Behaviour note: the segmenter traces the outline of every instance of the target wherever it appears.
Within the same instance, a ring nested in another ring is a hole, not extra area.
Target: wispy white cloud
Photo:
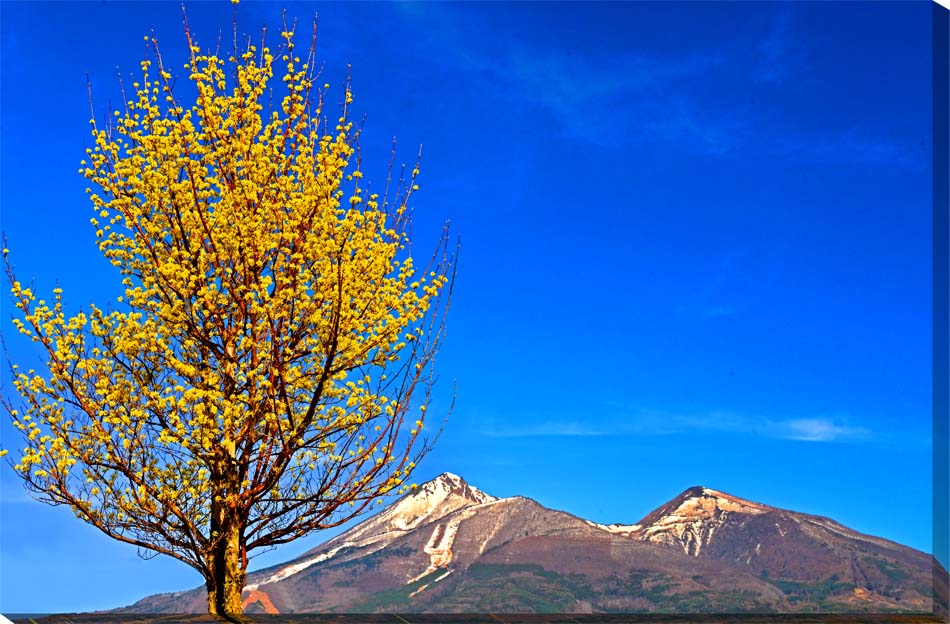
[[[669,102],[665,113],[643,123],[643,138],[683,145],[688,151],[709,155],[723,155],[737,147],[742,139],[745,123],[737,117],[712,115],[708,112],[702,113],[684,99]]]
[[[820,164],[861,163],[874,164],[909,164],[912,160],[910,146],[901,145],[891,140],[866,136],[854,128],[842,133],[823,136],[812,136],[782,137],[776,144],[777,149],[786,156],[796,160]]]
[[[844,417],[832,416],[797,417],[781,419],[757,416],[726,410],[714,410],[690,415],[644,410],[640,410],[630,415],[616,416],[610,419],[599,418],[596,423],[550,419],[512,424],[496,425],[491,424],[478,430],[481,435],[500,438],[568,437],[588,437],[629,435],[648,436],[712,432],[719,432],[803,442],[862,442],[871,440],[874,436],[868,428],[851,424]]]
[[[814,442],[824,442],[842,440],[857,440],[869,438],[870,433],[866,428],[847,426],[826,418],[802,418],[770,423],[769,427],[773,428],[775,436],[787,439]]]
[[[672,142],[698,152],[716,154],[728,151],[734,142],[729,133],[741,121],[739,116],[710,114],[682,95],[690,84],[729,62],[729,58],[716,49],[673,56],[660,56],[634,50],[624,54],[600,55],[582,50],[566,51],[562,49],[532,45],[520,37],[488,28],[469,10],[464,19],[447,5],[429,5],[423,10],[404,10],[406,17],[428,25],[425,30],[433,45],[444,51],[441,61],[465,72],[479,76],[491,87],[486,92],[515,106],[546,111],[568,139],[601,145],[626,145],[641,142]],[[494,37],[486,40],[482,34],[491,29]]]
[[[721,153],[732,147],[731,126],[738,123],[735,119],[713,120],[693,107],[687,99],[677,95],[683,85],[723,63],[725,59],[717,54],[694,55],[677,58],[662,58],[633,53],[613,56],[607,62],[579,53],[570,54],[557,50],[539,50],[517,45],[508,48],[500,58],[483,56],[468,49],[461,57],[470,69],[485,74],[491,82],[503,86],[496,92],[522,106],[540,107],[550,115],[568,138],[596,144],[616,145],[644,141],[685,143],[700,152]]]
[[[798,53],[790,47],[789,27],[790,11],[787,7],[783,7],[776,13],[770,33],[758,46],[758,60],[753,76],[759,82],[783,83],[790,73],[793,67],[800,59]]]
[[[485,428],[480,431],[483,435],[491,437],[512,438],[543,437],[591,437],[611,435],[616,432],[576,422],[561,422],[552,420],[532,424],[520,425],[509,425]]]
[[[444,52],[438,61],[479,78],[486,86],[485,93],[513,106],[546,112],[567,139],[597,145],[615,147],[643,144],[667,144],[689,153],[715,157],[741,153],[746,157],[785,157],[818,164],[844,163],[903,164],[914,161],[908,149],[887,137],[836,132],[821,134],[802,132],[776,123],[750,104],[747,89],[764,89],[770,85],[785,86],[788,81],[807,72],[808,44],[795,32],[794,9],[781,5],[775,13],[769,31],[719,47],[698,48],[676,55],[662,55],[632,48],[628,53],[598,54],[595,49],[566,50],[529,41],[515,30],[505,31],[482,24],[477,11],[441,4],[395,4],[403,16],[424,25],[427,49],[436,48]],[[726,94],[716,81],[732,79],[748,77],[740,99],[709,99],[708,93]]]
[[[782,418],[766,417],[725,410],[714,410],[695,415],[672,415],[669,420],[681,427],[681,432],[702,430],[728,432],[753,435],[769,438],[810,442],[857,442],[870,440],[873,436],[871,431],[866,427],[851,425],[846,418],[839,416],[821,416]]]

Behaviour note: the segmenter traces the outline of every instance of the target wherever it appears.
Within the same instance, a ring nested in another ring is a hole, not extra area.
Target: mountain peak
[[[448,472],[444,472],[438,476],[417,486],[404,496],[375,516],[368,519],[349,532],[349,540],[365,545],[389,539],[440,518],[461,508],[493,502],[498,499],[468,484],[461,476]]]
[[[439,483],[444,484],[450,488],[461,487],[468,485],[464,478],[456,474],[449,472],[444,472],[425,483]]]
[[[497,500],[498,499],[470,485],[461,477],[450,472],[444,472],[431,480],[420,485],[414,493],[410,494],[408,498],[430,498],[436,505],[451,495],[470,501],[473,505]]]
[[[694,497],[701,496],[708,491],[713,491],[708,488],[702,485],[696,485],[686,489],[679,495],[675,498],[689,498]]]
[[[689,488],[642,519],[637,525],[636,536],[640,540],[678,545],[689,555],[698,556],[700,551],[709,541],[718,528],[723,525],[727,517],[733,514],[758,515],[774,510],[774,508],[700,485]]]
[[[732,512],[757,514],[772,510],[769,506],[748,500],[714,489],[699,485],[689,488],[654,512],[664,510],[666,514],[684,512],[690,515],[708,515],[713,514],[718,510]]]

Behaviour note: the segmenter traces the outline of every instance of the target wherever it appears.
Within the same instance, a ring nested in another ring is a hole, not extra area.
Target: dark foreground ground
[[[947,618],[926,614],[915,615],[875,614],[828,614],[724,615],[709,614],[686,616],[681,615],[563,614],[525,615],[509,614],[451,614],[447,615],[429,614],[376,614],[330,615],[326,614],[302,615],[246,615],[244,622],[251,624],[494,624],[636,624],[839,624],[926,624],[950,622]],[[15,624],[195,624],[216,623],[222,621],[207,615],[144,615],[140,616],[95,614],[75,614],[50,615],[39,618],[13,615],[8,616]]]

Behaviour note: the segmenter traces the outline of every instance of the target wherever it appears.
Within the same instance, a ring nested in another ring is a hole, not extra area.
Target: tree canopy
[[[114,304],[67,315],[62,288],[46,300],[18,280],[4,248],[18,330],[41,346],[47,370],[23,370],[11,363],[18,400],[3,399],[26,444],[13,467],[42,502],[70,506],[77,516],[115,539],[182,560],[206,578],[211,614],[238,614],[249,554],[349,520],[384,495],[407,491],[409,475],[428,444],[421,435],[435,377],[433,360],[442,337],[456,261],[445,229],[432,257],[420,264],[411,256],[408,201],[417,187],[418,164],[376,193],[363,178],[351,109],[353,98],[348,81],[338,115],[329,122],[312,46],[306,60],[297,56],[293,29],[285,25],[279,50],[250,44],[226,58],[199,49],[186,24],[189,58],[184,67],[196,96],[186,104],[173,87],[175,80],[153,37],[132,95],[105,125],[91,119],[93,142],[81,164],[95,213],[92,223],[100,252],[119,270],[124,295]],[[275,65],[283,68],[278,107],[270,106]]]

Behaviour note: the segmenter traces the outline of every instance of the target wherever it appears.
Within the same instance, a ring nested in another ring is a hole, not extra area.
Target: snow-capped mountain
[[[447,472],[426,483],[375,516],[355,527],[346,534],[347,541],[367,543],[388,539],[412,530],[434,519],[438,519],[464,507],[491,503],[500,500],[471,486],[459,476]]]
[[[902,611],[930,612],[932,557],[895,543],[856,532],[826,518],[782,510],[703,487],[690,488],[633,525],[602,525],[549,509],[525,497],[496,498],[473,487],[456,475],[444,473],[337,537],[287,563],[248,574],[244,605],[248,612],[288,613],[323,612],[688,612]],[[151,597],[118,611],[161,613],[202,612],[205,608],[203,588]]]
[[[459,476],[447,472],[424,484],[416,490],[350,530],[321,546],[306,553],[292,563],[282,567],[267,576],[250,575],[258,579],[246,583],[245,590],[254,590],[263,585],[283,580],[313,565],[330,559],[342,550],[359,548],[364,555],[385,547],[395,539],[434,519],[441,518],[461,508],[494,503],[497,499],[469,485]],[[427,548],[438,548],[442,544],[451,541],[451,535],[444,535],[439,543]]]
[[[759,515],[776,510],[765,505],[745,500],[708,488],[699,486],[690,488],[652,512],[635,525],[630,526],[624,533],[633,539],[671,545],[682,548],[686,555],[699,556],[703,548],[712,541],[717,531],[733,519]]]
[[[781,509],[743,499],[704,487],[692,487],[647,515],[627,534],[633,539],[670,547],[693,557],[720,561],[769,579],[781,579],[788,583],[819,583],[832,578],[831,585],[852,587],[847,603],[865,603],[877,601],[883,606],[909,601],[923,605],[929,600],[932,556],[881,538],[862,534],[828,518]]]

